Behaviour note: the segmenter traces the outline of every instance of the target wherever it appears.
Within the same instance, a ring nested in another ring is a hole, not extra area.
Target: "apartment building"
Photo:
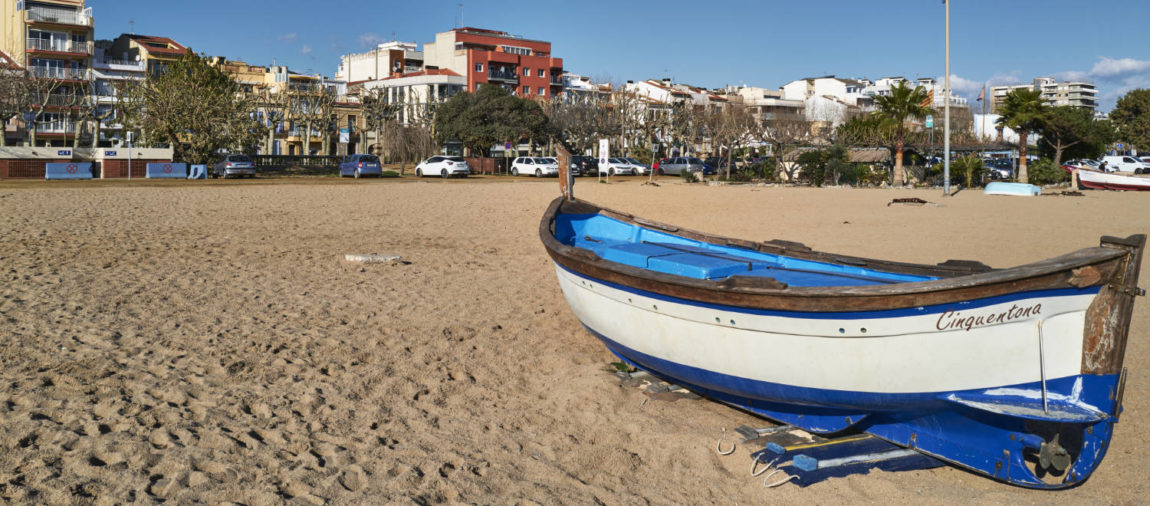
[[[566,103],[595,103],[605,101],[611,96],[612,90],[612,85],[605,83],[594,83],[590,77],[580,75],[572,73],[566,72],[561,76],[563,84],[563,90],[560,99]]]
[[[549,99],[558,96],[563,90],[563,59],[551,57],[551,42],[521,38],[504,32],[470,27],[466,27],[436,34],[436,41],[424,44],[424,64],[427,70],[450,70],[466,78],[467,91],[474,92],[480,84],[490,83],[502,86],[518,96]]]
[[[90,79],[93,27],[92,10],[85,6],[84,0],[1,0],[0,8],[0,49],[32,76],[45,80],[46,84],[41,87],[41,96],[34,115],[34,125],[24,125],[39,145],[69,145],[77,134],[77,124],[69,107],[75,96],[84,93]]]
[[[382,94],[382,98],[388,103],[396,106],[397,121],[405,125],[422,122],[430,119],[430,113],[435,104],[441,103],[458,93],[467,89],[467,78],[449,69],[429,69],[416,72],[396,75],[382,79],[358,83],[364,94],[373,93]]]
[[[1040,77],[1035,79],[1029,84],[1022,84],[990,87],[990,112],[995,113],[1000,109],[1007,95],[1015,89],[1028,89],[1038,91],[1046,104],[1050,106],[1064,106],[1084,108],[1094,111],[1098,107],[1097,89],[1094,84],[1086,81],[1067,81],[1059,82],[1051,77]]]
[[[113,57],[122,61],[132,61],[143,62],[148,74],[156,76],[163,74],[172,63],[190,52],[188,48],[169,38],[156,36],[129,34],[123,34],[113,41],[110,52]]]
[[[829,76],[803,78],[786,84],[782,88],[782,98],[789,100],[799,100],[804,101],[816,97],[825,97],[854,106],[868,105],[871,99],[864,94],[865,83],[857,80],[840,78],[831,75]]]
[[[783,91],[749,86],[743,86],[738,88],[732,88],[727,91],[728,96],[734,99],[735,103],[739,103],[748,110],[757,121],[761,123],[778,119],[800,116],[804,113],[805,105],[804,100],[790,100],[783,97]]]
[[[380,45],[368,52],[341,56],[340,64],[335,74],[335,78],[349,83],[382,79],[404,74],[409,74],[422,71],[424,63],[424,53],[418,50],[415,42],[405,42],[391,41]]]

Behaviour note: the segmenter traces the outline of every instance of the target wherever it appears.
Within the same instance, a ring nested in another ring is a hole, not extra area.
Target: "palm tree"
[[[894,173],[892,179],[892,185],[901,187],[904,183],[903,174],[903,153],[907,131],[906,124],[908,120],[923,120],[933,111],[927,101],[927,90],[922,87],[911,88],[903,81],[892,87],[890,95],[881,95],[876,98],[877,109],[874,113],[881,121],[894,128],[896,153]]]
[[[1024,183],[1028,182],[1027,171],[1027,140],[1029,133],[1041,127],[1049,111],[1037,90],[1023,88],[1013,90],[1007,94],[999,111],[1000,117],[996,122],[997,125],[1011,128],[1019,134],[1019,164],[1018,181]]]

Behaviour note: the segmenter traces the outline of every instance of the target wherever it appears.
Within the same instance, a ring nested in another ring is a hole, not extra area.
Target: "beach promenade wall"
[[[47,163],[92,162],[95,178],[127,178],[130,164],[132,178],[145,178],[147,163],[171,163],[173,159],[173,150],[169,148],[152,148],[128,150],[124,148],[84,148],[52,147],[0,147],[0,179],[45,179]]]

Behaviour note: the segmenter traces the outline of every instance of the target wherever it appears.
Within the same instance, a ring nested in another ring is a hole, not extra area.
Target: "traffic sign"
[[[925,127],[928,128],[933,128],[934,124],[934,119],[932,115],[927,115],[925,121]]]

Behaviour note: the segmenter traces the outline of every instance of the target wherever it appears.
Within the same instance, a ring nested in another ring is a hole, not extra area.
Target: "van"
[[[1150,164],[1142,161],[1135,157],[1126,155],[1120,155],[1116,156],[1106,156],[1102,158],[1100,169],[1110,172],[1130,172],[1135,174],[1150,173]]]

